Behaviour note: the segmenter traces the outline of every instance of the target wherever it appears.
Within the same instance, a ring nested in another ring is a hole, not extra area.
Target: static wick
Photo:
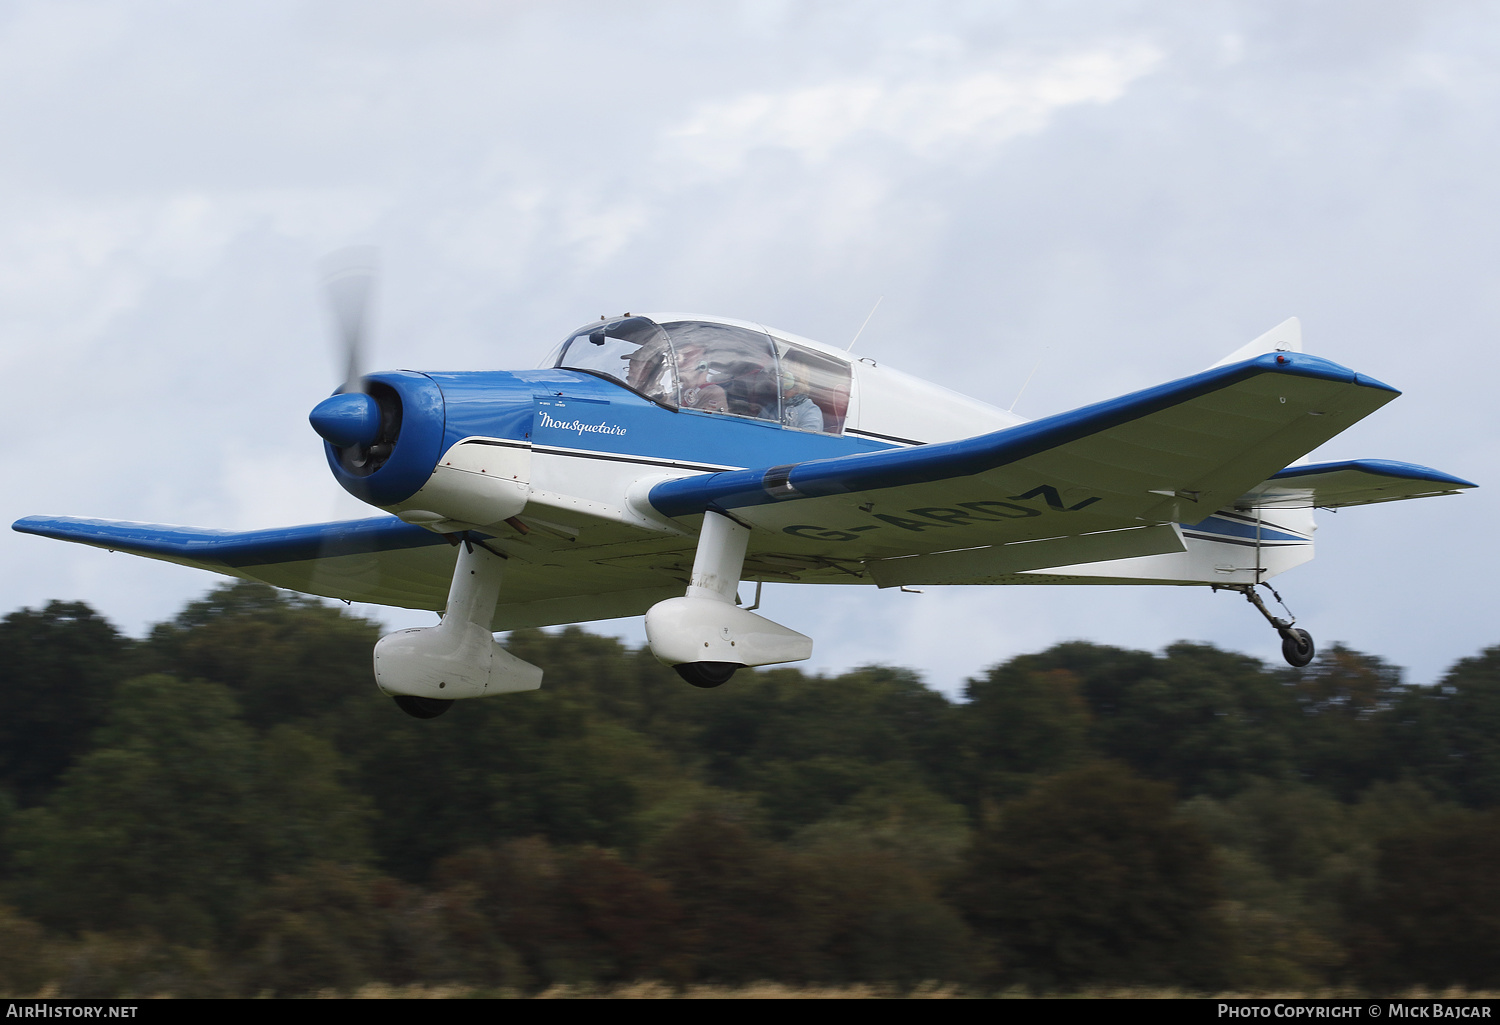
[[[846,350],[851,351],[854,345],[873,316],[878,307],[883,300],[884,296],[882,294],[877,300]]]

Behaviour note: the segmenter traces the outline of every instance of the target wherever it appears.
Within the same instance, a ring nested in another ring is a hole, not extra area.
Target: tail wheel
[[[1289,628],[1283,632],[1282,652],[1285,659],[1291,666],[1299,668],[1304,667],[1314,659],[1315,647],[1312,636],[1306,631],[1298,628]]]
[[[395,704],[405,713],[415,718],[422,719],[434,719],[446,713],[454,702],[449,700],[406,695],[394,696]]]
[[[694,662],[677,664],[674,668],[680,677],[688,683],[696,687],[707,689],[715,688],[727,682],[741,666],[737,663],[717,662]]]

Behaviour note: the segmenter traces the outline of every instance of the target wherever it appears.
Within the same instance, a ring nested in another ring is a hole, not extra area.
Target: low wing
[[[1460,490],[1477,486],[1473,483],[1425,466],[1386,460],[1356,460],[1289,467],[1246,492],[1236,504],[1246,508],[1338,508],[1416,498],[1457,494]]]
[[[166,561],[327,597],[416,608],[442,609],[448,591],[454,557],[446,538],[390,517],[241,532],[88,518],[30,516],[14,523],[15,530]]]
[[[1298,353],[1271,353],[1136,393],[971,439],[765,468],[700,475],[661,483],[650,491],[650,504],[669,517],[688,517],[713,509],[774,533],[784,551],[813,553],[851,565],[869,565],[871,561],[1121,531],[1156,524],[1200,522],[1399,394],[1393,388],[1326,360]],[[1103,552],[1125,536],[1138,548],[1146,539],[1118,534],[1092,545]],[[1157,532],[1146,546],[1171,547],[1173,539]],[[770,542],[752,540],[752,551]]]
[[[180,564],[325,597],[419,609],[441,610],[446,603],[457,551],[445,537],[388,516],[360,520],[241,532],[82,518],[32,516],[14,523],[15,530]],[[627,566],[601,564],[562,553],[554,556],[512,539],[493,541],[496,550],[508,549],[513,557],[507,568],[503,604],[496,608],[493,626],[497,630],[588,621],[641,614],[657,601],[681,594],[685,581],[674,564],[657,565],[647,558]]]

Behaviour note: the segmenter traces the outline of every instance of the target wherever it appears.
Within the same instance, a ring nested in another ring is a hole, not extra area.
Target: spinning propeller
[[[318,404],[308,417],[315,431],[336,449],[343,468],[355,473],[371,473],[389,454],[399,428],[399,404],[383,401],[378,389],[364,379],[370,306],[376,277],[376,250],[369,246],[357,246],[336,251],[323,260],[325,291],[333,314],[340,362],[345,366],[344,381],[336,393]]]
[[[365,343],[369,309],[375,281],[377,250],[371,246],[353,246],[330,253],[322,262],[326,295],[333,314],[346,370],[342,392],[358,391],[367,355]]]

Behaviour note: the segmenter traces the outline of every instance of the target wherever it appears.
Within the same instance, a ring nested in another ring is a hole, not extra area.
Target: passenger
[[[823,411],[812,399],[809,393],[810,378],[812,369],[805,360],[797,358],[797,353],[789,353],[783,356],[781,364],[782,408],[782,424],[804,430],[823,432],[825,428]]]

